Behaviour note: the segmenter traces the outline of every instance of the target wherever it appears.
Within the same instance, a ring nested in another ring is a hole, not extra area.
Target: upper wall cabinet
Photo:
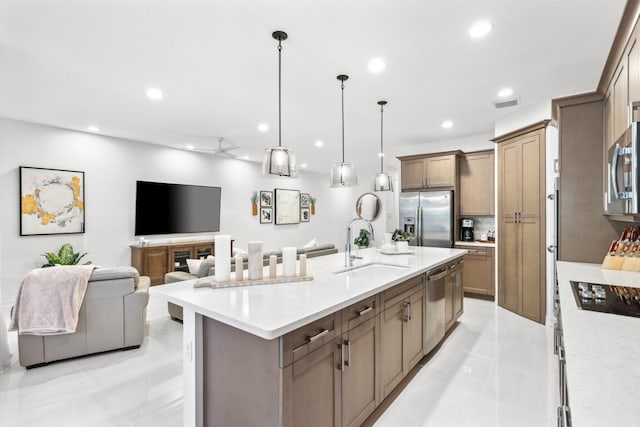
[[[457,151],[455,152],[443,153],[428,155],[405,156],[397,158],[401,161],[401,175],[402,191],[410,191],[451,188],[455,188],[457,183],[458,163],[458,155],[462,153]]]
[[[494,150],[489,150],[472,153],[467,153],[460,157],[459,163],[460,179],[460,215],[470,215],[475,216],[490,215],[494,215]]]

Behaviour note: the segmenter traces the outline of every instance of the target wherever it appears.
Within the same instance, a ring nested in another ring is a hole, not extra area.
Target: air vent
[[[494,104],[496,108],[504,108],[518,105],[519,101],[519,100],[516,96],[515,98],[503,99],[502,99],[498,101],[494,101]]]

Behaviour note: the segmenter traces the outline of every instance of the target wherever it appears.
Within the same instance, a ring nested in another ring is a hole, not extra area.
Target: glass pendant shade
[[[288,35],[282,31],[274,31],[272,37],[278,41],[278,146],[265,149],[263,161],[263,175],[270,177],[280,177],[297,178],[296,161],[294,152],[290,149],[282,146],[282,142],[281,123],[282,119],[281,108],[281,61],[282,41],[287,39]]]
[[[331,170],[330,181],[330,187],[335,188],[345,187],[349,187],[354,186],[358,184],[355,168],[351,163],[345,162],[338,162],[333,166]]]
[[[263,164],[263,175],[296,178],[297,174],[295,155],[292,149],[278,146],[265,149]]]
[[[380,158],[380,172],[374,176],[373,191],[393,191],[391,175],[384,173],[384,159],[383,136],[383,117],[384,107],[388,102],[383,100],[378,102],[378,104],[380,107],[381,116],[380,139],[380,150],[379,154]]]
[[[392,180],[390,175],[382,172],[375,175],[374,180],[374,191],[393,191]]]

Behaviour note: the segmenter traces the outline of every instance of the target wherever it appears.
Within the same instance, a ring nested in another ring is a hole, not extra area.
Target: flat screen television
[[[215,232],[220,230],[220,218],[221,188],[208,186],[175,184],[155,182],[137,181],[136,192],[135,236],[146,235],[209,232]]]

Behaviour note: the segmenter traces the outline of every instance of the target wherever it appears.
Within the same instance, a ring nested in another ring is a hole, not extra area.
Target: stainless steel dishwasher
[[[445,335],[445,286],[448,269],[448,265],[438,267],[427,272],[427,276],[426,327],[426,343],[425,354],[429,352],[435,348]]]

